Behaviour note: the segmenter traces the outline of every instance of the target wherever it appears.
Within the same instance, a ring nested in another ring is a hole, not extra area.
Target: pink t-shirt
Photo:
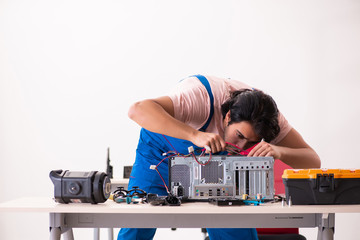
[[[210,101],[209,96],[205,87],[196,77],[188,77],[190,78],[183,79],[169,95],[174,105],[174,117],[179,120],[187,124],[195,129],[201,128],[206,122],[210,113]],[[230,98],[230,92],[244,88],[251,88],[250,86],[239,81],[209,76],[205,76],[210,84],[214,99],[214,114],[210,123],[205,132],[210,132],[219,134],[220,136],[224,136],[223,117],[221,111],[221,105]],[[292,128],[283,115],[280,112],[279,117],[280,134],[272,141],[274,145],[284,138]]]

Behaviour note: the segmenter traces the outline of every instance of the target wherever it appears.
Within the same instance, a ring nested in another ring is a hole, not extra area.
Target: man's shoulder
[[[229,93],[229,92],[246,88],[251,88],[249,85],[241,81],[229,78],[225,78],[213,76],[206,76],[206,77],[210,83],[211,86],[214,92],[216,93],[216,92],[221,94],[225,93]]]

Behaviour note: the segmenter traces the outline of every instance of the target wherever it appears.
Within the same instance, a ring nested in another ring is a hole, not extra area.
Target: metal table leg
[[[65,229],[64,229],[63,233],[62,231],[65,240],[74,240],[73,232],[72,228],[67,228]]]
[[[100,228],[94,228],[94,240],[99,240],[100,238]],[[113,228],[108,228],[108,240],[113,240]]]
[[[62,233],[63,235],[65,240],[74,240],[74,238],[72,228],[66,227],[65,226],[64,220],[65,216],[63,213],[50,213],[50,227],[50,240],[60,240],[61,236]]]
[[[318,235],[317,240],[332,240],[334,239],[335,219],[335,214],[333,213],[326,213],[322,214],[319,214],[318,221]]]
[[[61,232],[60,227],[50,227],[50,240],[60,240],[61,236]]]
[[[100,229],[98,228],[94,228],[94,240],[99,240],[100,238]]]
[[[108,240],[113,240],[113,228],[108,228]]]

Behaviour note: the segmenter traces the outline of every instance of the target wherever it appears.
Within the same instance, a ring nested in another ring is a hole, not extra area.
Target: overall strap
[[[208,80],[202,75],[195,75],[192,77],[194,77],[198,78],[203,85],[204,85],[208,93],[210,101],[210,113],[208,118],[206,122],[199,130],[205,132],[205,131],[210,123],[214,113],[214,99],[210,85]]]

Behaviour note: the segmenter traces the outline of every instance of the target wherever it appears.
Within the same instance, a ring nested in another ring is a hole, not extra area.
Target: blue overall
[[[155,193],[161,196],[168,194],[162,180],[157,171],[150,169],[150,165],[156,165],[165,157],[161,154],[171,151],[175,151],[181,154],[188,154],[188,147],[193,146],[195,150],[200,149],[189,141],[179,139],[152,132],[142,128],[140,134],[138,146],[136,150],[136,155],[135,162],[133,166],[129,183],[128,189],[137,186],[148,193]],[[236,239],[257,240],[257,233],[255,229],[241,228],[208,228],[207,230],[211,240],[227,240]],[[118,235],[118,240],[152,240],[157,228],[122,228]],[[205,86],[209,94],[211,105],[211,109],[209,118],[203,127],[199,130],[204,131],[210,123],[213,113],[213,97],[209,83],[205,77],[200,75],[195,75]],[[158,170],[168,186],[168,159],[166,159],[158,166]]]

